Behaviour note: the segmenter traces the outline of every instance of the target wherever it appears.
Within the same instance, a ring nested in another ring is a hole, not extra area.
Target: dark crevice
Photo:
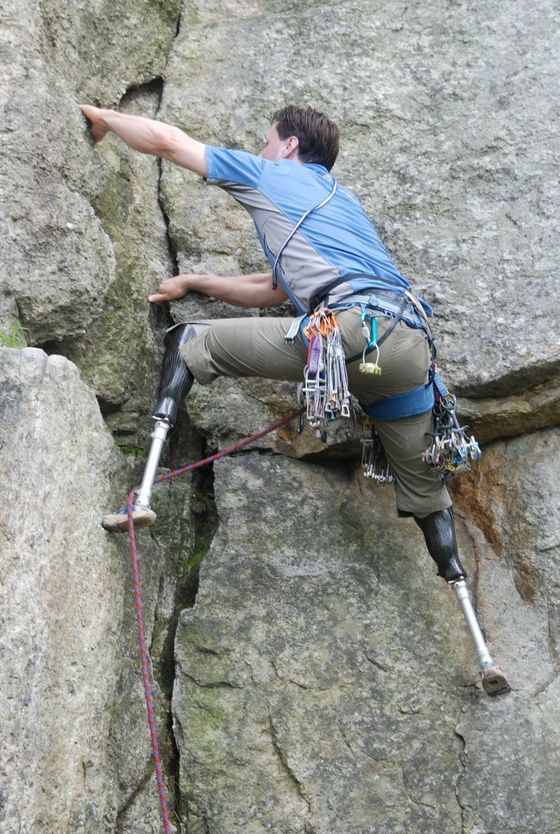
[[[168,251],[168,255],[172,265],[173,275],[179,274],[179,270],[178,251],[174,243],[170,230],[170,219],[166,209],[162,191],[163,162],[162,158],[158,158],[158,183],[157,187],[158,203],[166,229],[166,236]]]
[[[101,397],[97,396],[96,398],[102,415],[105,418],[110,415],[121,411],[122,403],[118,402],[119,403],[112,402]]]
[[[183,10],[183,3],[179,1],[179,8],[177,18],[175,33],[175,39],[178,37],[181,31],[181,28],[183,16],[182,14]]]
[[[174,243],[170,230],[170,218],[166,208],[162,192],[163,164],[163,159],[159,156],[157,161],[158,167],[157,195],[158,205],[161,212],[165,227],[168,252],[169,258],[172,265],[173,275],[179,274],[178,251]],[[162,78],[159,78],[159,85],[157,89],[158,98],[156,107],[155,118],[158,119],[160,115],[163,100],[164,82]],[[180,29],[181,19],[181,14],[179,14],[177,23],[176,36],[178,35]],[[156,87],[153,91],[156,92]]]
[[[166,631],[158,663],[154,671],[164,697],[166,746],[165,755],[165,770],[168,781],[170,812],[174,819],[176,832],[180,834],[182,829],[181,820],[182,800],[180,786],[180,753],[175,736],[171,703],[175,679],[175,666],[174,647],[180,613],[184,608],[193,606],[198,588],[198,566],[209,546],[204,547],[200,541],[210,538],[215,528],[214,490],[212,472],[193,473],[190,515],[191,525],[179,516],[180,532],[178,543],[177,572],[172,615],[166,626]],[[188,426],[182,435],[184,419],[180,416],[164,456],[172,469],[184,464],[183,453],[190,455],[193,447],[205,445],[193,441],[193,433]],[[158,76],[145,83],[128,89],[120,104],[139,95],[151,97],[154,102],[154,118],[158,119],[161,109],[164,87],[165,69],[162,76]],[[162,196],[162,160],[158,157],[157,168],[156,196],[165,227],[168,255],[174,275],[179,272],[177,251],[169,233],[169,219]],[[156,341],[160,340],[162,331],[174,323],[166,306],[151,305],[149,323]],[[200,493],[206,497],[206,512],[197,512],[198,505],[195,501],[195,496]],[[111,409],[118,410],[112,403],[99,403],[103,414],[110,413]],[[178,9],[175,37],[179,34],[182,14],[182,3]],[[190,543],[191,528],[194,533],[194,543]]]
[[[163,90],[164,79],[158,75],[147,81],[137,84],[129,86],[119,101],[119,107],[131,100],[133,100],[139,95],[145,95],[153,97],[157,100],[156,109],[158,111]]]
[[[48,355],[60,355],[65,356],[66,354],[64,343],[61,339],[60,341],[54,340],[49,340],[44,342],[32,342],[30,346],[39,348],[44,351]]]
[[[209,465],[190,474],[190,503],[188,513],[180,513],[183,500],[179,492],[179,501],[166,518],[164,514],[162,527],[176,525],[178,530],[172,541],[166,540],[159,542],[160,547],[165,548],[167,557],[176,563],[176,571],[172,615],[165,624],[165,633],[158,662],[154,672],[165,698],[166,708],[166,746],[165,771],[168,778],[171,810],[174,816],[178,834],[181,830],[180,821],[186,812],[180,789],[180,753],[175,736],[171,704],[176,675],[175,660],[175,641],[181,612],[195,604],[199,581],[199,568],[210,547],[218,525],[214,496],[214,481],[213,468]],[[187,462],[205,457],[208,453],[204,439],[195,434],[182,413],[171,436],[171,440],[166,456],[166,465],[174,470]]]

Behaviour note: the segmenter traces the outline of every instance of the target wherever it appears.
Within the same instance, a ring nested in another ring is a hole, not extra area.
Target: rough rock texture
[[[202,569],[200,589],[194,609],[183,613],[177,639],[178,678],[173,699],[180,739],[182,792],[187,801],[189,832],[267,831],[290,832],[460,830],[460,811],[454,792],[462,772],[461,745],[453,732],[466,686],[473,682],[472,656],[459,628],[452,598],[434,581],[412,524],[391,520],[391,493],[365,488],[352,472],[252,455],[216,466],[215,486],[220,528]],[[282,511],[269,498],[278,491],[283,495]],[[422,758],[422,749],[430,744],[431,767]]]
[[[71,357],[83,365],[85,376],[113,414],[124,405],[125,418],[112,418],[128,443],[136,443],[137,417],[148,409],[154,386],[154,352],[145,296],[173,271],[165,225],[158,203],[158,161],[134,158],[108,143],[100,155],[91,148],[77,103],[85,100],[115,107],[127,91],[148,85],[145,92],[134,92],[124,99],[124,110],[140,106],[146,115],[156,115],[161,89],[149,83],[163,74],[169,46],[177,27],[180,0],[130,2],[124,3],[81,4],[72,2],[4,3],[0,39],[6,72],[0,87],[4,116],[1,129],[3,155],[10,162],[0,170],[1,223],[0,248],[1,263],[0,332],[16,319],[28,330],[28,342]]]
[[[145,440],[145,429],[141,417],[151,408],[159,374],[163,329],[170,323],[158,306],[151,310],[146,298],[167,277],[173,273],[173,259],[170,251],[165,221],[158,200],[159,162],[156,158],[133,153],[117,140],[108,139],[94,152],[104,165],[107,175],[102,192],[95,197],[95,208],[113,242],[116,263],[113,282],[105,295],[102,315],[94,319],[83,336],[65,340],[64,345],[56,345],[55,350],[61,350],[80,366],[83,377],[95,390],[108,424],[119,443],[126,446],[141,446]],[[121,102],[122,111],[156,117],[161,91],[160,84],[152,84],[130,93]]]
[[[0,475],[5,495],[0,534],[0,713],[2,717],[0,748],[0,828],[8,834],[94,834],[157,831],[159,811],[154,787],[138,662],[132,589],[126,539],[109,535],[100,527],[100,516],[123,496],[133,473],[115,448],[92,393],[80,379],[77,368],[61,356],[48,356],[38,349],[0,350]],[[171,775],[174,755],[165,731],[165,699],[171,695],[169,666],[180,577],[184,586],[189,563],[184,554],[193,535],[187,500],[191,488],[187,486],[161,492],[155,504],[162,522],[175,530],[162,547],[145,533],[139,535],[147,635],[161,688],[155,690],[160,709],[160,735],[165,762]]]
[[[127,566],[120,551],[99,526],[100,509],[114,499],[115,481],[122,483],[122,467],[91,392],[81,383],[77,370],[63,357],[48,357],[40,350],[28,349],[21,352],[1,350],[0,420],[1,474],[6,500],[0,531],[1,570],[2,726],[1,761],[2,823],[6,832],[106,831],[106,817],[115,816],[119,790],[106,782],[116,754],[110,736],[119,672],[123,659],[122,629]]]
[[[355,449],[342,423],[329,440],[330,463],[315,438],[287,427],[260,441],[259,448],[208,472],[156,491],[157,527],[140,537],[144,593],[173,826],[180,834],[230,834],[272,831],[288,834],[527,834],[560,832],[558,798],[559,547],[557,461],[559,449],[557,246],[558,158],[555,38],[559,10],[552,0],[432,4],[243,0],[153,0],[85,3],[80,0],[7,1],[0,14],[2,167],[0,171],[0,344],[18,321],[37,350],[0,351],[0,469],[5,490],[0,535],[0,828],[10,834],[149,834],[160,831],[139,675],[126,544],[99,529],[99,515],[120,503],[141,470],[164,327],[172,320],[144,303],[147,293],[172,271],[247,272],[265,267],[249,218],[223,194],[186,172],[133,153],[111,137],[93,149],[77,107],[84,100],[174,122],[206,141],[257,150],[271,111],[286,101],[313,103],[342,123],[343,148],[334,173],[361,197],[402,270],[434,306],[439,349],[447,379],[460,396],[460,411],[488,446],[478,469],[455,485],[460,542],[489,642],[512,679],[514,693],[496,702],[485,697],[455,600],[435,574],[415,526],[394,516],[392,491],[372,489],[356,473]],[[222,380],[209,389],[194,387],[163,463],[174,466],[265,425],[294,406],[292,384]],[[176,321],[256,313],[193,296],[172,307]],[[118,455],[93,398],[127,455]]]
[[[488,541],[495,543],[493,551],[480,533],[473,540],[485,570],[487,591],[478,597],[481,612],[490,634],[505,623],[500,648],[511,656],[507,664],[514,680],[515,696],[494,704],[480,703],[476,710],[464,708],[457,730],[464,740],[465,770],[458,793],[464,809],[465,831],[560,831],[560,811],[552,797],[560,773],[557,751],[559,745],[557,716],[560,661],[560,528],[558,513],[560,487],[551,462],[559,459],[560,437],[557,429],[496,444],[485,456],[473,478],[457,482],[457,496],[462,506],[482,525]],[[508,575],[509,594],[496,593],[500,575]]]
[[[473,522],[459,525],[461,551],[475,587],[479,609],[490,643],[511,675],[514,692],[501,700],[490,702],[477,685],[477,670],[453,595],[435,575],[419,534],[409,521],[393,520],[391,490],[365,486],[352,469],[324,468],[254,454],[216,466],[215,487],[220,526],[203,567],[196,606],[182,615],[177,640],[178,677],[173,697],[181,756],[181,790],[185,799],[189,832],[349,832],[438,832],[447,833],[557,830],[560,817],[553,786],[560,777],[555,749],[559,743],[556,702],[558,677],[557,618],[559,529],[551,510],[558,502],[558,484],[547,483],[546,457],[559,451],[560,437],[553,431],[539,443],[533,479],[524,485],[527,504],[517,531],[523,542],[538,523],[536,588],[531,602],[519,584],[515,550],[506,534],[499,537],[505,551],[496,553]],[[485,495],[494,508],[503,508],[509,497],[506,483],[517,484],[518,462],[530,443],[519,439],[512,464],[500,444],[481,468],[476,495]],[[542,478],[551,489],[542,507]],[[270,497],[279,492],[283,497],[281,512]],[[526,802],[527,796],[542,797],[543,802]]]

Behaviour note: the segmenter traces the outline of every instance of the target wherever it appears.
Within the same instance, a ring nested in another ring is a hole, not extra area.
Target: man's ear
[[[297,154],[299,149],[299,139],[295,136],[290,136],[286,141],[284,157],[286,158],[290,158]]]

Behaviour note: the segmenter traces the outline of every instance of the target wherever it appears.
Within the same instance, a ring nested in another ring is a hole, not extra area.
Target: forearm
[[[142,153],[159,156],[206,177],[207,169],[205,154],[205,145],[174,126],[155,120],[107,109],[96,108],[88,105],[81,105],[82,112],[90,120],[95,140],[100,142],[107,131],[111,131],[121,138],[128,146]]]
[[[272,307],[277,306],[285,301],[287,297],[282,288],[272,289],[272,277],[270,272],[235,276],[195,275],[185,275],[185,281],[186,291],[196,291],[239,307]]]

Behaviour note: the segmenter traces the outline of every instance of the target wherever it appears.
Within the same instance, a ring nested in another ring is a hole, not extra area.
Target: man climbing
[[[507,688],[507,680],[489,656],[470,605],[464,571],[458,556],[450,497],[439,473],[425,464],[422,456],[433,428],[432,344],[428,320],[430,307],[411,293],[408,281],[400,274],[356,197],[329,174],[338,154],[339,130],[333,122],[312,108],[284,107],[274,114],[260,155],[203,144],[170,124],[86,105],[80,109],[89,121],[95,143],[111,130],[135,150],[163,157],[221,187],[247,209],[273,271],[232,277],[184,273],[165,280],[149,301],[167,303],[194,291],[243,307],[274,307],[289,299],[300,317],[254,317],[216,320],[179,325],[167,334],[162,382],[154,416],[173,425],[179,403],[194,381],[206,385],[219,376],[268,378],[301,381],[305,375],[306,406],[314,425],[322,427],[326,418],[347,414],[352,393],[372,420],[390,464],[395,484],[398,515],[412,516],[424,534],[427,548],[444,580],[453,586],[464,609],[483,669],[485,689],[493,694]],[[137,499],[137,523],[152,523],[155,516],[148,507],[154,468],[149,466]],[[123,513],[105,518],[107,529],[123,529]]]

